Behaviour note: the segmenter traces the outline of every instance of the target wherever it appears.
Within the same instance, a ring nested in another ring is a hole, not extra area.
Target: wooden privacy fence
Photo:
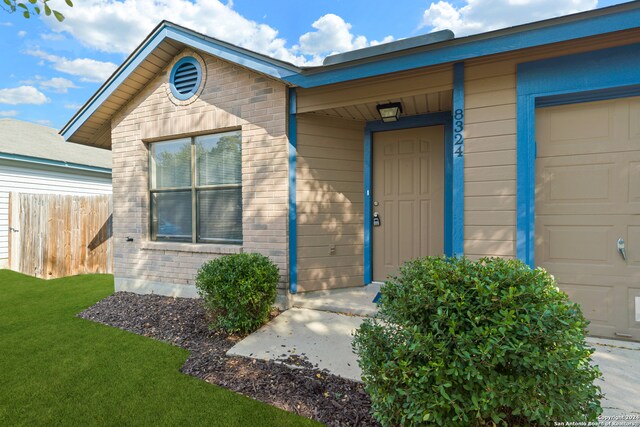
[[[113,272],[112,203],[111,195],[79,196],[75,195],[33,194],[11,193],[9,222],[10,228],[10,238],[9,255],[10,269],[41,278],[54,278],[87,273],[109,273]]]

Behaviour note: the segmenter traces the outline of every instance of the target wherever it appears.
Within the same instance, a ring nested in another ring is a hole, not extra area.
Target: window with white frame
[[[202,136],[150,143],[150,158],[151,240],[170,241],[205,243],[242,244],[242,183],[241,160],[241,131],[233,131]]]

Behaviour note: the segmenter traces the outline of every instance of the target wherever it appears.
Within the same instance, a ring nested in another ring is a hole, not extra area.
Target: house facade
[[[10,193],[84,195],[111,194],[111,155],[110,151],[67,143],[54,128],[13,119],[0,119],[0,268],[10,268],[10,243],[11,233],[9,220],[10,212]]]
[[[201,264],[214,257],[242,251],[267,254],[280,268],[281,304],[293,293],[361,286],[386,279],[405,260],[425,255],[494,256],[515,258],[549,270],[572,299],[582,304],[593,334],[640,340],[640,27],[640,3],[631,3],[463,38],[446,31],[328,57],[321,67],[300,68],[220,41],[163,21],[60,132],[71,142],[112,149],[116,290],[195,297],[194,277]]]

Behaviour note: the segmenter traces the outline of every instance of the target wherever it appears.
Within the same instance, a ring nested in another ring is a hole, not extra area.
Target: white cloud
[[[370,42],[370,46],[376,46],[382,44],[388,43],[394,41],[394,37],[390,35],[388,35],[381,40],[379,41],[373,40]]]
[[[301,65],[317,64],[327,54],[345,51],[380,43],[375,41],[369,42],[364,36],[351,34],[351,25],[335,14],[324,15],[311,25],[315,31],[304,34],[295,46],[288,47],[286,40],[278,36],[278,31],[270,26],[247,19],[234,10],[232,1],[225,4],[217,0],[85,0],[81,7],[67,8],[65,12],[65,19],[61,24],[54,20],[45,20],[55,32],[68,32],[86,46],[106,52],[117,53],[131,53],[159,22],[166,19],[191,29],[245,48],[259,52],[275,58]],[[392,40],[388,36],[385,41]]]
[[[39,49],[35,49],[24,52],[30,55],[41,59],[41,65],[46,61],[50,63],[55,70],[80,77],[80,81],[99,82],[104,82],[113,72],[117,67],[115,63],[99,61],[88,58],[84,58],[70,59],[50,54]]]
[[[50,101],[45,95],[36,88],[32,86],[25,86],[27,85],[14,88],[0,89],[0,104],[18,105],[19,104],[32,104],[39,105],[44,104]]]
[[[56,33],[44,33],[40,34],[40,36],[43,40],[52,41],[60,41],[65,39],[65,38],[62,34]]]
[[[432,3],[424,13],[421,27],[432,27],[432,31],[451,29],[458,37],[512,26],[592,9],[597,6],[597,0],[466,0],[466,4],[460,7],[454,6],[451,2],[443,1]]]
[[[51,120],[45,119],[41,120],[35,120],[34,123],[40,124],[46,126],[51,126],[52,124]]]
[[[10,22],[0,22],[0,26],[6,27],[10,27],[14,25]]]
[[[26,36],[27,32],[23,30],[19,31],[18,31],[17,35],[22,38]]]
[[[57,93],[67,93],[68,89],[75,88],[79,88],[72,81],[65,78],[59,77],[55,77],[48,80],[43,80],[39,82],[40,88],[46,90],[50,90]]]
[[[68,93],[68,89],[75,88],[79,88],[70,80],[65,78],[59,77],[55,77],[48,79],[39,75],[35,75],[33,79],[21,80],[20,83],[24,85],[39,86],[40,89],[51,91],[58,93]]]
[[[356,35],[351,32],[352,25],[344,21],[344,19],[334,14],[326,14],[321,17],[311,25],[316,31],[308,32],[299,37],[299,45],[294,46],[294,50],[313,58],[308,63],[316,66],[322,63],[322,59],[328,55],[364,48],[390,42],[394,40],[393,36],[387,36],[381,41],[373,40],[369,42],[365,36],[361,35]]]
[[[287,61],[298,61],[304,58],[297,58],[286,46],[286,40],[278,37],[278,32],[270,26],[247,19],[234,10],[231,2],[224,4],[218,0],[126,0],[122,1],[112,0],[87,0],[82,2],[82,7],[66,8],[65,19],[61,24],[50,19],[45,21],[56,32],[68,32],[86,46],[106,52],[129,53],[138,45],[159,22],[165,19],[216,38]]]
[[[299,44],[293,47],[294,50],[311,57],[307,65],[317,65],[321,64],[324,57],[332,54],[354,50],[389,42],[394,40],[393,36],[387,36],[381,41],[372,40],[370,43],[365,36],[359,35],[354,35],[351,31],[352,27],[350,23],[345,22],[343,18],[334,14],[326,14],[321,17],[311,25],[316,31],[308,32],[299,37]]]
[[[313,55],[318,55],[328,52],[332,53],[341,52],[362,48],[367,46],[367,41],[365,36],[354,36],[351,32],[351,24],[347,23],[340,17],[334,14],[325,14],[311,25],[318,31],[308,32],[300,36],[300,40],[299,48],[302,53]]]
[[[77,104],[72,103],[68,104],[64,104],[66,105],[64,107],[68,109],[77,110],[81,108],[82,106],[82,104]]]
[[[0,117],[14,117],[18,115],[20,113],[16,110],[0,110]]]

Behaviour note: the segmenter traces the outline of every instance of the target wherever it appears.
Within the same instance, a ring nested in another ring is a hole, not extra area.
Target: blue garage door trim
[[[632,96],[637,96],[640,92],[640,43],[630,45],[519,64],[517,71],[517,217],[516,256],[534,268],[535,220],[535,109],[541,107]]]

